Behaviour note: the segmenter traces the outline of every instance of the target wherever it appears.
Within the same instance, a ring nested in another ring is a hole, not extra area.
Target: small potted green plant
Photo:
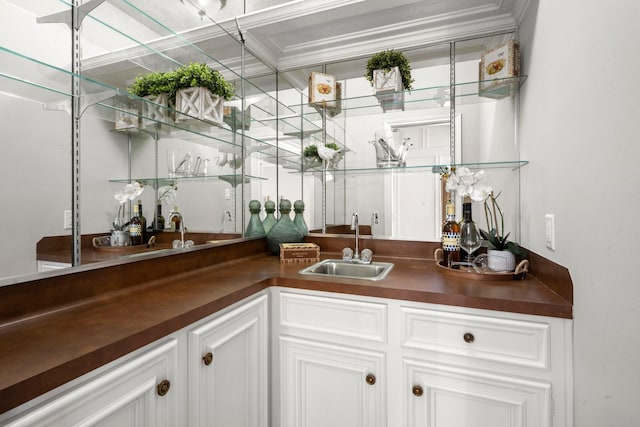
[[[404,109],[404,90],[410,91],[414,81],[411,74],[411,67],[408,60],[405,55],[401,52],[391,49],[374,54],[367,62],[365,78],[371,83],[384,111],[388,109]]]
[[[177,112],[176,121],[185,121],[191,119],[196,119],[219,125],[223,124],[224,100],[230,100],[235,94],[235,86],[231,83],[226,81],[220,72],[203,63],[190,63],[179,68],[172,74],[175,82],[175,107]]]
[[[414,81],[411,74],[411,67],[408,60],[405,55],[401,52],[391,49],[374,54],[367,62],[365,78],[375,87],[376,83],[377,71],[381,72],[382,75],[387,74],[397,67],[402,87],[406,90],[410,91]],[[382,81],[379,82],[382,86]]]
[[[171,72],[153,72],[151,73],[138,75],[127,89],[129,93],[141,98],[145,98],[147,102],[142,103],[140,111],[142,117],[141,126],[146,127],[154,124],[158,122],[165,122],[169,115],[169,111],[168,107],[172,106],[171,99],[175,93],[175,81]],[[120,122],[116,119],[116,128]]]
[[[487,225],[488,231],[480,229],[480,235],[488,242],[488,267],[494,270],[505,270],[510,271],[514,269],[516,264],[516,258],[523,259],[527,258],[527,253],[516,243],[508,240],[510,233],[505,234],[504,219],[503,213],[497,202],[497,199],[501,193],[496,194],[492,191],[484,202],[485,217]]]

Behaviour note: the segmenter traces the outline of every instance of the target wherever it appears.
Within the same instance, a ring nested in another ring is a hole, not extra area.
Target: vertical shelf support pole
[[[79,5],[77,0],[72,4],[71,17],[72,53],[72,71],[71,75],[72,95],[71,109],[72,145],[72,210],[73,214],[72,221],[72,265],[76,266],[81,264],[81,233],[80,210],[80,141],[81,137],[80,132],[80,125],[81,107],[80,103],[81,89],[79,76],[81,71],[80,66],[80,28],[82,16],[79,13]]]

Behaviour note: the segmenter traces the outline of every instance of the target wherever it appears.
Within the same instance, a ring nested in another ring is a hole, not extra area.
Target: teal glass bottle
[[[275,202],[271,200],[267,200],[264,205],[265,207],[266,216],[262,223],[263,226],[266,233],[269,233],[270,229],[277,223],[277,221],[274,215],[275,209],[276,211],[276,206]]]
[[[279,206],[280,218],[276,224],[272,227],[267,235],[267,241],[268,249],[271,254],[278,255],[280,254],[280,243],[298,243],[303,241],[304,237],[298,228],[293,222],[290,217],[291,207],[291,202],[286,199],[282,199]]]
[[[260,202],[257,200],[252,200],[249,204],[250,217],[247,228],[245,233],[245,237],[262,237],[266,235],[263,225],[259,217],[261,206]]]
[[[304,219],[303,214],[305,206],[304,202],[302,200],[298,200],[294,202],[294,211],[295,213],[293,221],[294,223],[299,229],[303,235],[303,236],[308,235],[309,231]]]

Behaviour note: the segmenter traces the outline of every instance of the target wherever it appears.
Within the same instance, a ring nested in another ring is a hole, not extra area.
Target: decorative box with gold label
[[[280,243],[280,262],[289,263],[315,262],[319,261],[320,253],[320,249],[318,245],[314,243]]]
[[[309,104],[314,104],[329,107],[336,107],[336,76],[317,72],[312,72],[309,78]]]
[[[512,40],[503,45],[493,49],[488,50],[482,53],[479,68],[479,95],[485,97],[498,99],[513,95],[516,88],[517,82],[511,79],[520,75],[520,51],[519,42]]]

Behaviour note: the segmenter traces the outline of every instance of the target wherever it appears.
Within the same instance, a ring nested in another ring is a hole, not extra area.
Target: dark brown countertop
[[[375,256],[377,260],[393,261],[395,266],[384,281],[373,281],[298,275],[304,264],[281,264],[277,257],[266,255],[264,238],[189,250],[169,256],[152,256],[137,260],[111,261],[97,269],[87,266],[72,269],[72,273],[51,273],[38,276],[32,281],[0,287],[0,414],[73,379],[182,328],[265,288],[277,286],[344,293],[568,318],[572,317],[571,281],[567,270],[533,254],[532,265],[539,265],[538,276],[530,273],[524,281],[472,281],[443,274],[433,261],[423,256],[433,251],[433,244],[416,243],[394,247],[389,241],[368,241],[363,245],[400,255],[393,257]],[[320,243],[324,258],[338,256],[336,248],[346,246],[343,239],[309,238]],[[406,258],[405,250],[418,257]]]

